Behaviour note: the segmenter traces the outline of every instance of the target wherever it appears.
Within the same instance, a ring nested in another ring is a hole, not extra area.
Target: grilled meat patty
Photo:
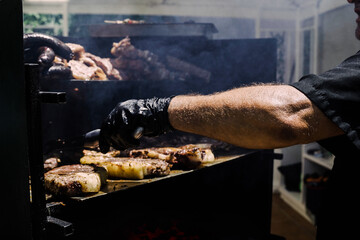
[[[126,158],[114,157],[109,154],[110,153],[99,156],[99,154],[90,155],[93,153],[90,151],[85,151],[85,156],[80,159],[81,164],[94,164],[106,168],[109,176],[109,178],[113,178],[117,179],[119,178],[132,179],[143,179],[147,177],[165,176],[170,174],[170,166],[167,162],[157,159]]]
[[[211,150],[212,149],[206,148],[202,148],[189,144],[191,145],[186,145],[178,148],[170,147],[156,148],[152,148],[133,150],[130,152],[130,156],[134,157],[147,158],[153,159],[154,158],[161,159],[169,163],[175,167],[180,168],[194,169],[204,163],[213,162],[215,159],[214,155]]]
[[[73,164],[75,165],[66,165],[52,169],[44,174],[45,180],[45,189],[51,193],[55,195],[70,196],[76,196],[81,195],[85,193],[95,193],[99,191],[101,187],[101,185],[106,183],[107,173],[105,169],[101,167],[89,165]]]

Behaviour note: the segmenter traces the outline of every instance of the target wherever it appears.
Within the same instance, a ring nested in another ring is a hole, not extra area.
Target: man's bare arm
[[[342,134],[344,132],[334,124],[302,93],[293,87],[286,85],[262,85],[239,88],[216,94],[203,96],[178,96],[172,99],[168,111],[170,123],[176,129],[217,139],[247,148],[278,148],[298,144],[303,144]]]

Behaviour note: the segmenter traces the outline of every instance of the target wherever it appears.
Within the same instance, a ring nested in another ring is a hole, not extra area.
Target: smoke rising
[[[167,96],[169,94],[183,93],[187,91],[209,93],[213,91],[219,91],[259,81],[264,82],[272,81],[286,83],[296,81],[304,73],[302,69],[308,69],[309,73],[325,70],[333,65],[335,60],[339,62],[352,52],[357,52],[358,44],[353,36],[354,24],[350,25],[348,23],[353,13],[352,7],[345,2],[340,5],[338,0],[324,0],[320,1],[306,0],[281,0],[273,1],[261,0],[257,1],[235,0],[224,1],[206,0],[191,1],[187,0],[158,0],[144,1],[109,0],[105,1],[85,0],[70,0],[68,4],[69,28],[69,38],[63,38],[64,41],[75,42],[84,45],[87,51],[102,57],[111,57],[110,50],[112,43],[118,41],[123,37],[105,38],[97,38],[91,37],[88,31],[89,25],[104,24],[104,20],[122,20],[127,18],[135,20],[143,20],[147,23],[212,23],[219,32],[206,35],[210,39],[198,41],[186,40],[180,38],[170,41],[163,41],[154,36],[129,36],[138,48],[151,51],[165,59],[167,55],[186,61],[211,72],[211,83],[206,85],[200,81],[178,82],[176,86],[165,82],[150,82],[142,86],[135,82],[118,84],[119,88],[106,86],[104,90],[105,83],[76,83],[79,90],[76,94],[87,101],[86,105],[79,107],[79,112],[84,111],[89,113],[87,117],[80,113],[81,123],[79,129],[87,131],[100,125],[101,120],[112,107],[119,101],[137,97]],[[258,39],[270,38],[269,42],[263,42],[259,40],[258,45],[249,45],[246,39]],[[313,68],[314,55],[318,55],[318,69]],[[73,125],[70,119],[62,119],[67,125]],[[314,37],[315,30],[319,30],[317,43]],[[319,45],[318,52],[314,52],[314,44]],[[336,19],[337,27],[332,26],[332,19]],[[276,58],[271,50],[275,43]],[[320,11],[315,22],[315,14],[316,10]],[[262,43],[270,46],[268,52]],[[334,50],[333,46],[344,46]],[[346,47],[342,42],[346,39]],[[275,77],[272,69],[276,69]],[[303,34],[308,30],[310,34]],[[23,10],[26,12],[26,3]]]

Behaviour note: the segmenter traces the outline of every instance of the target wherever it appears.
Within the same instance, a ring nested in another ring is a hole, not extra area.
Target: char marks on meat
[[[110,59],[111,58],[102,58],[97,56],[90,53],[85,53],[85,56],[94,61],[98,67],[100,67],[104,72],[107,76],[109,80],[126,80],[126,76],[123,72],[118,70],[115,68],[114,67]]]
[[[66,43],[66,44],[71,50],[74,55],[73,59],[79,59],[85,54],[85,50],[83,46],[79,44],[71,43]]]
[[[74,43],[64,43],[53,37],[41,34],[26,34],[24,37],[24,48],[25,59],[30,62],[39,62],[44,66],[46,66],[45,70],[52,70],[47,74],[43,78],[56,79],[68,79],[72,78],[80,80],[152,80],[156,81],[163,80],[169,81],[173,80],[186,81],[192,76],[203,79],[209,82],[211,75],[209,71],[169,55],[160,57],[151,51],[137,48],[132,44],[129,36],[117,42],[113,43],[110,53],[115,57],[111,58],[103,58],[87,52],[82,45]],[[32,46],[37,52],[39,47],[42,55],[31,50]],[[45,46],[36,46],[40,42],[45,42]]]
[[[154,158],[161,159],[169,163],[176,168],[180,168],[193,169],[198,167],[202,164],[210,162],[214,162],[215,158],[210,148],[201,148],[194,145],[187,145],[177,148],[170,147],[139,149],[130,151],[130,156],[135,157],[148,158],[152,159]]]
[[[111,60],[112,65],[120,71],[123,71],[129,80],[147,79],[152,80],[186,80],[190,75],[183,69],[179,71],[171,71],[160,59],[157,55],[147,50],[143,50],[139,49],[132,45],[129,37],[126,37],[117,43],[113,43],[113,46],[111,50],[111,53],[115,58]]]
[[[73,165],[66,165],[52,169],[44,174],[45,188],[47,191],[55,195],[70,196],[76,196],[81,195],[85,193],[95,193],[99,191],[102,185],[106,183],[107,173],[105,169],[97,166],[87,165],[75,164]]]
[[[74,53],[74,58],[68,62],[68,65],[71,69],[73,78],[81,80],[107,80],[108,78],[107,74],[104,72],[102,68],[98,66],[94,60],[87,55],[86,54],[84,47],[78,44],[70,43],[66,43]]]
[[[101,154],[95,154],[91,151],[84,151],[84,156],[80,160],[81,164],[94,164],[106,168],[109,176],[109,178],[117,179],[121,178],[128,179],[143,179],[149,177],[165,176],[170,174],[170,166],[167,162],[157,159],[151,159],[129,158],[130,157],[125,158],[121,157],[116,153],[108,152],[110,153],[99,155]]]
[[[103,71],[103,70],[95,65],[91,64],[86,58],[82,58],[81,60],[73,60],[69,61],[68,65],[70,66],[72,73],[73,78],[81,80],[106,80],[107,78],[106,74]]]

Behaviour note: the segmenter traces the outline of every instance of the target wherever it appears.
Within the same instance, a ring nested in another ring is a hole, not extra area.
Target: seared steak
[[[107,174],[106,169],[96,166],[76,164],[74,165],[66,165],[52,169],[44,174],[45,180],[45,189],[51,193],[57,195],[74,196],[81,195],[85,193],[95,193],[99,191],[101,187],[101,185],[106,183]]]
[[[95,62],[97,66],[101,68],[107,76],[109,80],[126,80],[124,74],[122,74],[122,72],[113,67],[113,65],[110,59],[111,58],[102,58],[97,56],[90,53],[85,53],[84,55],[89,58]]]
[[[170,147],[158,148],[153,148],[133,150],[130,152],[130,156],[134,157],[147,158],[151,158],[161,159],[173,165],[177,168],[183,168],[192,169],[197,167],[204,163],[213,162],[215,158],[210,148],[201,148],[194,145],[187,145],[177,148]]]
[[[82,58],[79,60],[71,60],[68,62],[68,66],[70,67],[72,72],[73,78],[81,80],[106,80],[107,78],[106,74],[105,74],[101,68],[96,66],[92,60],[87,58]]]
[[[143,179],[146,177],[152,177],[170,175],[170,167],[168,163],[164,161],[158,159],[154,159],[148,160],[149,159],[129,158],[124,158],[112,157],[104,155],[102,156],[90,155],[86,155],[79,160],[83,164],[94,164],[106,168],[109,176],[109,178],[113,178],[118,179],[118,178],[131,179]]]

